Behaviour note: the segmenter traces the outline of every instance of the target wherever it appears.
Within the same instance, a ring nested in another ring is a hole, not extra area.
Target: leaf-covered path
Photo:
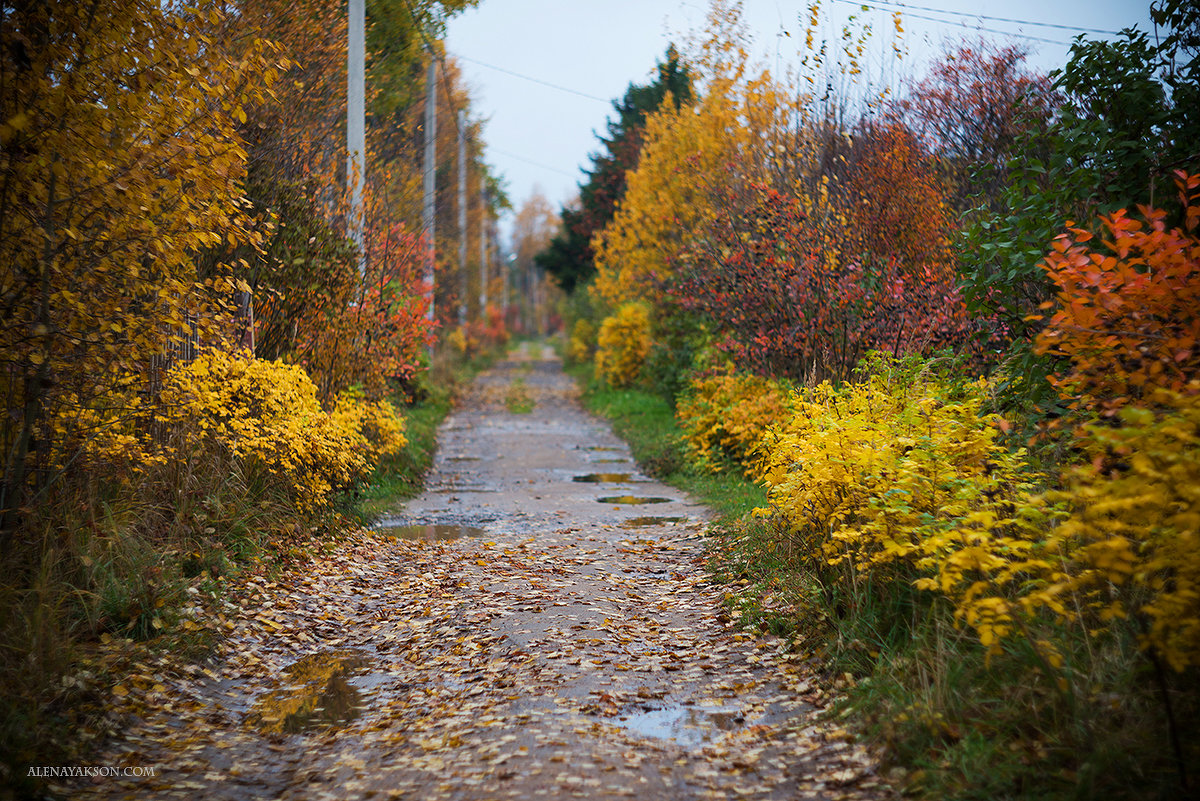
[[[703,568],[703,508],[637,473],[626,449],[603,424],[580,410],[573,386],[548,351],[534,346],[484,375],[442,429],[438,461],[426,492],[387,525],[392,536],[364,534],[321,555],[309,568],[264,586],[250,585],[226,624],[231,633],[212,664],[162,675],[167,666],[143,665],[113,701],[139,718],[94,764],[156,765],[155,778],[110,779],[70,787],[70,795],[93,798],[519,798],[881,798],[889,795],[865,753],[843,731],[813,720],[822,698],[779,642],[738,632],[720,613],[723,588],[710,583]],[[667,499],[634,505],[631,498]]]

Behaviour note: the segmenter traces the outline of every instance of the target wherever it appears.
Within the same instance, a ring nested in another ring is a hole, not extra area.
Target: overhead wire
[[[553,167],[510,152],[498,149],[493,146],[488,148],[491,152],[511,158],[564,176],[578,179],[577,175],[568,172],[559,168]]]
[[[1120,35],[1117,31],[1099,29],[1030,20],[998,17],[955,10],[920,6],[902,2],[898,0],[876,0],[880,4],[941,14],[992,21],[1081,32],[1109,35]],[[851,4],[862,5],[873,5],[870,3],[857,2]],[[849,0],[839,0],[843,2],[849,2]]]
[[[530,76],[464,56],[458,53],[453,53],[454,57],[461,60],[515,77],[561,91],[610,105],[611,101],[607,99]]]
[[[921,19],[938,23],[966,27],[966,22],[958,23],[948,19],[926,15],[907,10],[911,8],[925,8],[900,4],[888,6],[882,5],[878,2],[864,2],[860,0],[834,0],[838,3],[889,12],[900,11],[910,18]],[[1030,34],[998,29],[981,25],[975,25],[970,29],[985,32],[1061,46],[1070,46],[1070,42]],[[956,12],[968,17],[977,16],[964,12]],[[949,13],[938,9],[931,9],[936,13]]]
[[[427,35],[424,28],[420,23],[409,0],[403,0],[430,56],[436,60],[440,69],[443,91],[453,112],[452,117],[456,130],[460,132],[458,128],[458,119],[459,113],[450,90],[445,61],[444,57],[439,55]],[[518,73],[457,54],[452,54],[455,58],[508,74],[566,92],[609,104],[608,100],[595,96]],[[521,156],[489,146],[491,152],[572,178],[577,178],[577,176],[564,170]]]

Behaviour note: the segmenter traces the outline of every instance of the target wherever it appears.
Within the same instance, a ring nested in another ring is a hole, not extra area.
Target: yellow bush
[[[300,366],[258,360],[240,352],[211,351],[171,373],[162,392],[163,410],[157,419],[169,429],[189,430],[202,442],[225,449],[243,462],[250,472],[262,471],[282,482],[299,508],[312,510],[328,503],[335,492],[348,489],[366,477],[373,466],[369,460],[370,448],[359,427],[351,423],[351,414],[337,420],[320,407],[315,386]]]
[[[584,364],[592,359],[592,353],[596,343],[596,332],[592,323],[585,318],[581,318],[575,322],[567,348],[567,356],[569,361],[578,364]]]
[[[467,354],[471,347],[471,343],[464,328],[460,326],[449,332],[447,336],[447,342],[458,354]]]
[[[598,348],[595,358],[596,376],[606,381],[613,387],[622,388],[632,385],[639,373],[651,346],[649,312],[641,303],[628,303],[621,306],[616,315],[606,318],[602,323],[598,337]]]
[[[366,400],[361,392],[352,391],[341,394],[331,415],[334,424],[349,436],[361,436],[365,444],[368,464],[377,465],[382,459],[399,454],[408,443],[404,434],[406,425],[403,417],[389,401],[383,400],[372,402]]]
[[[937,378],[880,361],[872,378],[837,389],[826,383],[793,395],[791,416],[764,439],[764,477],[771,505],[758,514],[776,513],[784,519],[801,546],[811,568],[833,573],[830,580],[848,585],[869,580],[908,582],[937,575],[942,561],[957,549],[956,529],[971,516],[989,516],[1023,526],[1011,510],[1031,481],[1019,454],[1011,454],[997,442],[992,417],[981,412],[985,382],[956,387]]]
[[[763,477],[763,455],[758,446],[769,427],[782,422],[787,415],[788,405],[787,391],[778,381],[753,375],[727,373],[699,378],[692,381],[687,392],[679,399],[676,415],[682,427],[690,456],[698,465],[712,471],[717,471],[730,461],[742,468],[748,477],[759,479]]]
[[[1127,407],[1119,411],[1120,426],[1096,423],[1085,426],[1084,461],[1065,472],[1063,489],[1028,499],[1024,508],[1055,508],[1058,522],[1041,537],[996,537],[994,520],[980,519],[954,533],[963,544],[942,566],[937,585],[957,600],[961,616],[979,631],[983,643],[994,646],[1019,627],[1019,619],[1045,612],[1097,632],[1131,616],[1139,618],[1142,643],[1177,671],[1200,664],[1200,395],[1157,390],[1149,398],[1155,409]]]
[[[1073,514],[1053,534],[1057,547],[1070,554],[1069,577],[1065,587],[1049,586],[1041,593],[1048,601],[1069,591],[1081,594],[1084,607],[1104,619],[1136,615],[1146,621],[1143,644],[1157,651],[1176,671],[1200,664],[1200,382],[1192,382],[1187,394],[1157,389],[1147,400],[1155,409],[1125,408],[1120,413],[1121,427],[1096,424],[1086,427],[1088,460],[1068,473],[1066,489],[1059,496],[1073,501]]]

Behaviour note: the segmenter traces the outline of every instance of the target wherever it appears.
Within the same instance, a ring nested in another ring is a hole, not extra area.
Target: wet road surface
[[[820,700],[803,665],[776,641],[737,630],[720,611],[724,588],[711,583],[703,568],[705,509],[678,491],[643,476],[606,424],[581,410],[575,388],[549,349],[534,344],[480,377],[463,403],[442,425],[438,455],[425,492],[373,531],[337,545],[302,572],[247,588],[224,624],[231,633],[211,665],[157,671],[152,689],[130,680],[131,693],[115,701],[138,721],[94,763],[156,766],[155,777],[106,778],[70,785],[69,795],[92,798],[397,798],[410,799],[571,798],[889,798],[868,755],[844,731],[816,720]]]

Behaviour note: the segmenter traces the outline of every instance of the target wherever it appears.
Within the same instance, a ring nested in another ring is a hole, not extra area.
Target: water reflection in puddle
[[[459,462],[480,461],[482,457],[474,456],[447,456],[447,461],[455,462]]]
[[[583,450],[602,452],[619,452],[625,450],[621,447],[609,446],[584,446]]]
[[[679,706],[674,706],[661,709],[654,709],[622,715],[611,719],[612,723],[644,737],[674,741],[684,747],[695,747],[718,738],[723,733],[741,728],[745,722],[744,716],[736,710],[720,709],[707,709]]]
[[[607,496],[596,499],[601,503],[620,504],[650,504],[671,502],[672,499],[660,497],[644,497],[628,495],[622,496]]]
[[[632,460],[625,458],[602,458],[591,460],[592,463],[597,464],[627,464]]]
[[[627,519],[620,524],[624,527],[641,527],[686,522],[687,517],[651,516],[640,516]]]
[[[256,700],[247,717],[247,724],[265,733],[293,734],[324,726],[345,724],[357,718],[363,708],[361,691],[350,683],[350,679],[369,665],[369,659],[360,652],[349,650],[323,652],[304,657],[283,670],[284,687],[265,694]]]
[[[376,528],[377,532],[384,535],[407,540],[442,541],[468,537],[482,536],[485,532],[481,527],[457,524],[418,524],[414,525],[393,526]]]
[[[589,473],[591,474],[577,475],[573,477],[573,481],[584,483],[623,483],[631,481],[632,473]]]

